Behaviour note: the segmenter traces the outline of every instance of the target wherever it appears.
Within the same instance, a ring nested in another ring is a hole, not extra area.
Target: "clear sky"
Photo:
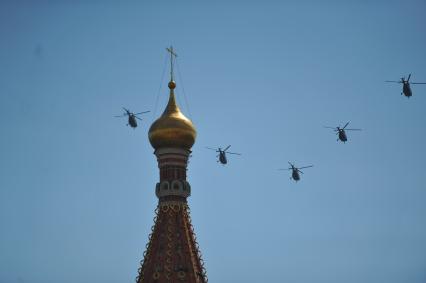
[[[154,189],[159,177],[156,160],[147,137],[150,124],[163,111],[167,98],[167,73],[160,85],[166,58],[166,47],[173,44],[179,56],[178,100],[184,113],[194,120],[198,134],[189,168],[192,195],[189,200],[193,221],[210,282],[377,283],[426,283],[426,126],[426,85],[412,85],[413,97],[408,99],[400,95],[401,85],[383,83],[412,73],[411,81],[426,82],[426,1],[416,1],[267,1],[22,1],[2,0],[0,8],[0,283],[98,283],[134,282],[150,231],[157,202]],[[122,113],[122,105],[136,112],[151,110],[136,130],[126,127],[126,120],[112,117]],[[223,167],[216,162],[215,153],[204,148],[229,145],[243,156],[229,156],[229,164]],[[322,127],[342,125],[348,121],[362,132],[348,132],[349,140],[346,144],[337,142],[333,131]],[[313,164],[297,183],[289,179],[289,172],[276,170],[287,167],[287,160],[300,166]],[[183,85],[189,106],[184,105]]]

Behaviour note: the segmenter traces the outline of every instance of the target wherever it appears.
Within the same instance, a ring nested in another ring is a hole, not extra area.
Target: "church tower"
[[[186,178],[188,160],[191,150],[196,138],[196,130],[191,121],[183,115],[176,103],[174,91],[176,84],[173,78],[173,60],[177,56],[172,47],[166,49],[170,52],[171,64],[171,79],[168,85],[170,91],[168,103],[163,113],[151,126],[149,132],[149,140],[157,157],[160,179],[156,186],[155,193],[159,200],[155,213],[154,223],[144,255],[136,282],[141,283],[151,282],[156,283],[207,283],[207,278],[192,225],[187,200],[191,193],[191,187]]]

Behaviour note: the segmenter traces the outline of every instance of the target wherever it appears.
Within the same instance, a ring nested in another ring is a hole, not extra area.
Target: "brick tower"
[[[186,178],[188,159],[196,137],[196,130],[191,121],[183,115],[176,103],[174,92],[176,85],[173,79],[173,61],[176,56],[172,47],[167,49],[170,53],[171,63],[171,79],[168,85],[170,92],[168,103],[163,113],[151,126],[149,132],[149,139],[157,158],[160,175],[160,181],[156,185],[156,195],[159,200],[155,213],[154,223],[138,274],[136,283],[145,283],[149,282],[158,283],[207,283],[207,278],[190,218],[187,200],[191,193],[191,187]]]

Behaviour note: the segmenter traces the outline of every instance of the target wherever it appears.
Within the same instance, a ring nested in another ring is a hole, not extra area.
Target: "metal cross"
[[[173,55],[176,59],[177,55],[174,51],[173,47],[171,45],[170,48],[166,48],[167,51],[170,52],[170,56],[171,68],[170,72],[171,76],[171,81],[173,81]]]

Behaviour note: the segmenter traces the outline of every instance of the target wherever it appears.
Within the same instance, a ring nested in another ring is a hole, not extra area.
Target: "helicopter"
[[[227,160],[226,155],[227,154],[242,155],[239,153],[230,152],[226,151],[232,146],[230,145],[229,145],[224,149],[223,150],[219,147],[220,148],[216,149],[209,147],[205,147],[208,149],[213,150],[219,153],[217,156],[219,158],[217,162],[219,162],[224,165],[227,164]]]
[[[405,95],[408,98],[412,96],[412,91],[410,85],[411,84],[426,84],[426,83],[421,83],[411,82],[411,83],[409,82],[411,75],[410,73],[407,80],[405,80],[405,77],[402,77],[400,81],[386,81],[384,82],[402,83],[403,85],[403,87],[401,95]]]
[[[341,140],[344,144],[347,140],[346,132],[344,132],[348,130],[355,131],[360,131],[363,129],[349,129],[345,128],[347,127],[349,123],[348,121],[342,129],[340,126],[336,127],[330,127],[326,126],[323,128],[330,128],[334,130],[338,136],[338,137],[337,141]]]
[[[136,116],[138,115],[150,112],[151,111],[145,111],[137,113],[133,113],[129,110],[123,107],[122,107],[125,111],[126,112],[121,115],[115,116],[116,117],[123,117],[128,116],[128,124],[125,125],[130,126],[133,128],[135,128],[137,127],[137,123],[136,119],[143,121],[142,120],[142,119]]]
[[[277,169],[280,170],[292,170],[292,176],[290,178],[297,182],[298,181],[300,180],[300,176],[299,173],[303,174],[303,172],[299,169],[303,169],[313,167],[313,165],[306,166],[298,168],[293,164],[289,162],[288,162],[291,167],[286,169]]]

